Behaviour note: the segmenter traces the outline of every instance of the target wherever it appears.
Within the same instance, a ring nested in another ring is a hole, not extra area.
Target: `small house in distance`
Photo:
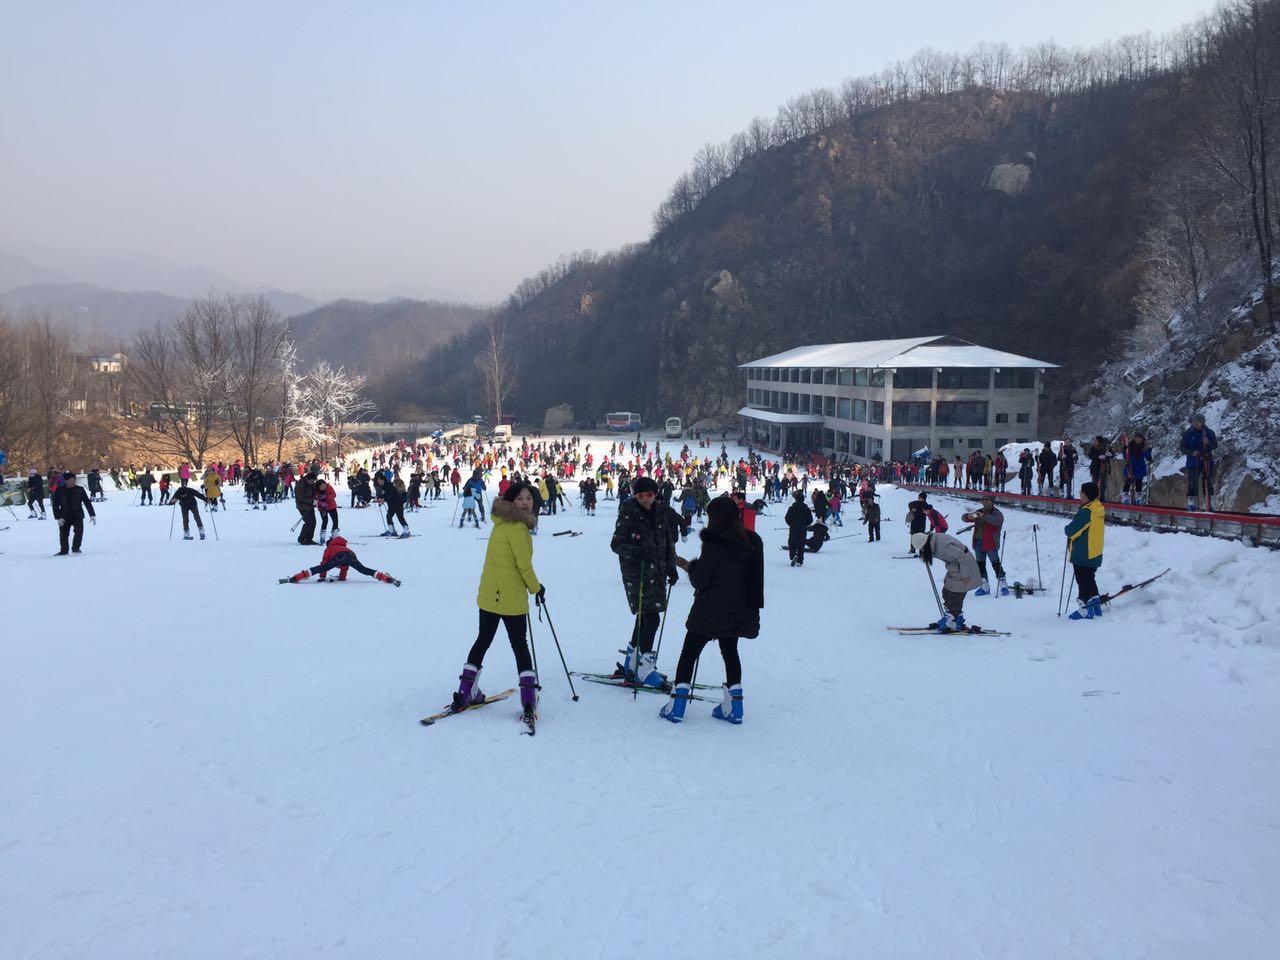
[[[967,458],[972,451],[992,452],[1007,442],[1028,442],[1036,437],[1042,374],[1057,365],[984,347],[950,336],[925,337],[803,346],[739,365],[746,373],[746,405],[740,409],[745,439],[757,446],[779,452],[815,452],[853,461],[908,460],[913,452],[926,447],[936,455]]]

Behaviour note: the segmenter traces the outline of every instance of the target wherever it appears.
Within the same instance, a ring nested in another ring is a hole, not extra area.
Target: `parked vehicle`
[[[682,436],[682,420],[678,417],[668,417],[665,423],[665,434],[668,439],[680,439]]]
[[[642,426],[641,416],[636,412],[608,412],[605,417],[608,430],[616,432],[639,432]]]

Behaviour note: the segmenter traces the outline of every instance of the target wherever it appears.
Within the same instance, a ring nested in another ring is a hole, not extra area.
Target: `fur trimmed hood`
[[[513,502],[499,498],[494,500],[491,509],[491,517],[513,523],[523,523],[531,530],[535,529],[537,524],[537,516],[521,509]]]

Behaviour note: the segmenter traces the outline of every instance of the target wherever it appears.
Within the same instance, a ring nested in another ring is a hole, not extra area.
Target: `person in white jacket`
[[[941,592],[946,612],[935,625],[939,633],[964,632],[963,605],[966,593],[980,587],[982,580],[977,561],[972,552],[957,539],[939,531],[928,533],[917,533],[912,535],[912,544],[926,564],[930,564],[934,556],[946,565],[946,573]]]

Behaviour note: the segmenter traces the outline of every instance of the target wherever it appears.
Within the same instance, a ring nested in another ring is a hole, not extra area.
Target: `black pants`
[[[355,553],[350,551],[344,551],[337,554],[329,561],[309,568],[312,575],[323,575],[334,569],[345,567],[350,567],[367,576],[375,577],[378,572],[363,565],[358,559]]]
[[[880,521],[869,521],[867,525],[868,542],[877,541],[881,540],[880,531]]]
[[[1005,575],[997,550],[989,550],[977,549],[974,551],[982,580],[987,580],[987,559],[990,559],[996,574],[999,579],[1003,579]]]
[[[168,489],[162,489],[159,502],[159,505],[165,505],[169,502],[170,496]]]
[[[1099,592],[1096,582],[1096,568],[1073,564],[1074,575],[1078,589],[1078,598],[1083,601],[1099,596]]]
[[[398,519],[401,525],[406,529],[408,528],[407,521],[404,516],[403,505],[393,508],[388,504],[386,516],[386,523],[389,528],[395,530],[393,520]]]
[[[696,664],[705,646],[715,638],[688,632],[685,638],[675,674],[675,683],[691,683]],[[727,685],[733,686],[741,683],[741,665],[737,647],[739,637],[727,637],[717,639],[725,666]]]
[[[182,517],[182,525],[184,533],[189,532],[189,517],[193,515],[195,520],[196,526],[203,531],[203,526],[197,506],[193,503],[182,502],[180,505]]]
[[[84,528],[84,517],[76,519],[69,519],[59,528],[60,548],[62,553],[68,552],[68,544],[71,532],[74,528],[74,539],[71,543],[71,549],[79,551],[82,543]]]
[[[154,503],[154,500],[150,486],[141,487],[140,500],[140,504]]]
[[[477,638],[468,654],[468,663],[477,667],[482,666],[484,658],[495,636],[500,622],[505,626],[508,638],[515,658],[518,672],[533,670],[532,661],[526,640],[527,615],[502,615],[481,609],[479,613],[479,630]]]
[[[45,511],[43,498],[31,497],[29,495],[27,504],[29,511],[34,511],[36,505],[38,505],[39,512],[44,515]]]
[[[656,634],[661,620],[661,613],[655,610],[648,610],[640,613],[634,620],[633,630],[630,641],[630,645],[638,647],[639,652],[647,653],[652,651]]]
[[[803,563],[806,530],[803,528],[799,528],[794,530],[789,531],[788,542],[788,550],[790,559],[799,563]]]
[[[302,519],[302,528],[298,538],[298,543],[307,543],[314,541],[314,537],[316,526],[316,515],[314,507],[309,507],[304,508],[300,507],[298,509]]]
[[[335,534],[338,530],[338,513],[336,508],[320,511],[322,533],[329,525],[331,519],[332,521],[332,528]]]

